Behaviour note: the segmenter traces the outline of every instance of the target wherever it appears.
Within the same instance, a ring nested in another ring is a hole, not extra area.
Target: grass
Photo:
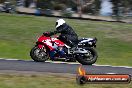
[[[43,74],[39,75],[33,74],[25,74],[27,75],[23,74],[0,74],[0,88],[132,88],[132,83],[128,84],[92,84],[78,85],[76,82],[76,76],[74,75],[75,76],[68,75],[68,76],[64,74],[65,75],[55,74]]]
[[[97,37],[98,39],[97,45],[97,49],[99,57],[97,62],[96,63],[96,64],[100,64],[119,65],[123,65],[132,66],[132,26],[131,24],[121,23],[104,22],[96,21],[83,20],[65,19],[67,22],[67,23],[71,25],[77,33],[79,37]],[[54,24],[55,25],[56,18],[42,17],[34,16],[16,15],[4,14],[0,13],[0,57],[3,58],[15,58],[19,59],[30,60],[31,59],[29,55],[30,50],[34,45],[37,39],[43,32],[47,31],[51,31],[55,30]]]

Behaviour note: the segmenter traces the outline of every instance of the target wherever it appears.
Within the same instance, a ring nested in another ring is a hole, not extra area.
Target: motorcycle
[[[44,62],[49,59],[50,59],[54,61],[61,59],[59,58],[64,58],[64,60],[75,61],[75,62],[77,61],[82,64],[85,65],[91,65],[95,63],[97,59],[98,56],[96,50],[95,50],[97,39],[98,38],[82,38],[78,40],[78,45],[73,48],[70,47],[55,37],[47,36],[46,37],[43,33],[43,35],[39,37],[37,41],[35,46],[31,49],[30,54],[31,57],[34,61],[39,62]]]
[[[0,12],[13,13],[15,13],[15,7],[9,2],[5,2],[1,5],[0,6]]]

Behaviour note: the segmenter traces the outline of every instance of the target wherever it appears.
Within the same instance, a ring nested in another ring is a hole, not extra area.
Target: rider
[[[73,48],[77,45],[78,41],[78,37],[74,30],[71,28],[73,27],[71,27],[67,24],[66,23],[63,19],[59,19],[56,21],[56,25],[54,26],[56,26],[56,30],[52,32],[43,33],[45,34],[43,35],[51,36],[55,34],[60,33],[59,37],[58,38],[59,40],[63,42],[67,45],[71,47],[71,49],[75,49]],[[68,53],[67,49],[63,47],[64,48],[60,48],[59,51],[59,52],[61,56],[66,56],[64,55]],[[54,60],[55,59],[54,56],[55,53],[53,51],[50,55],[50,57]],[[69,58],[66,57],[66,61],[69,61]]]
[[[51,35],[49,36],[59,33],[61,34],[59,36],[58,39],[66,44],[72,48],[77,45],[78,39],[78,37],[74,30],[71,28],[73,27],[71,27],[67,24],[66,23],[63,19],[59,19],[56,21],[56,25],[54,26],[56,26],[56,30],[52,32],[50,32],[46,35]]]

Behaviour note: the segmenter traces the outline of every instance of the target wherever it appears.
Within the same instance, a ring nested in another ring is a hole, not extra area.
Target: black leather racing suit
[[[58,38],[58,39],[66,44],[72,48],[73,47],[77,45],[78,41],[78,36],[77,35],[71,27],[65,23],[65,24],[62,25],[55,30],[57,31],[51,32],[50,31],[50,35],[53,35],[57,33],[61,33]]]

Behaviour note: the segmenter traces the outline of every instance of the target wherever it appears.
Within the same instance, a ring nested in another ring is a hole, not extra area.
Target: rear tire
[[[48,57],[47,53],[43,50],[40,49],[36,46],[32,48],[30,52],[30,55],[33,60],[37,62],[45,62],[48,58]]]
[[[84,54],[80,54],[77,56],[76,57],[77,61],[83,65],[91,65],[95,63],[96,61],[98,56],[96,51],[92,48],[87,48],[86,50],[92,55],[87,56]]]

